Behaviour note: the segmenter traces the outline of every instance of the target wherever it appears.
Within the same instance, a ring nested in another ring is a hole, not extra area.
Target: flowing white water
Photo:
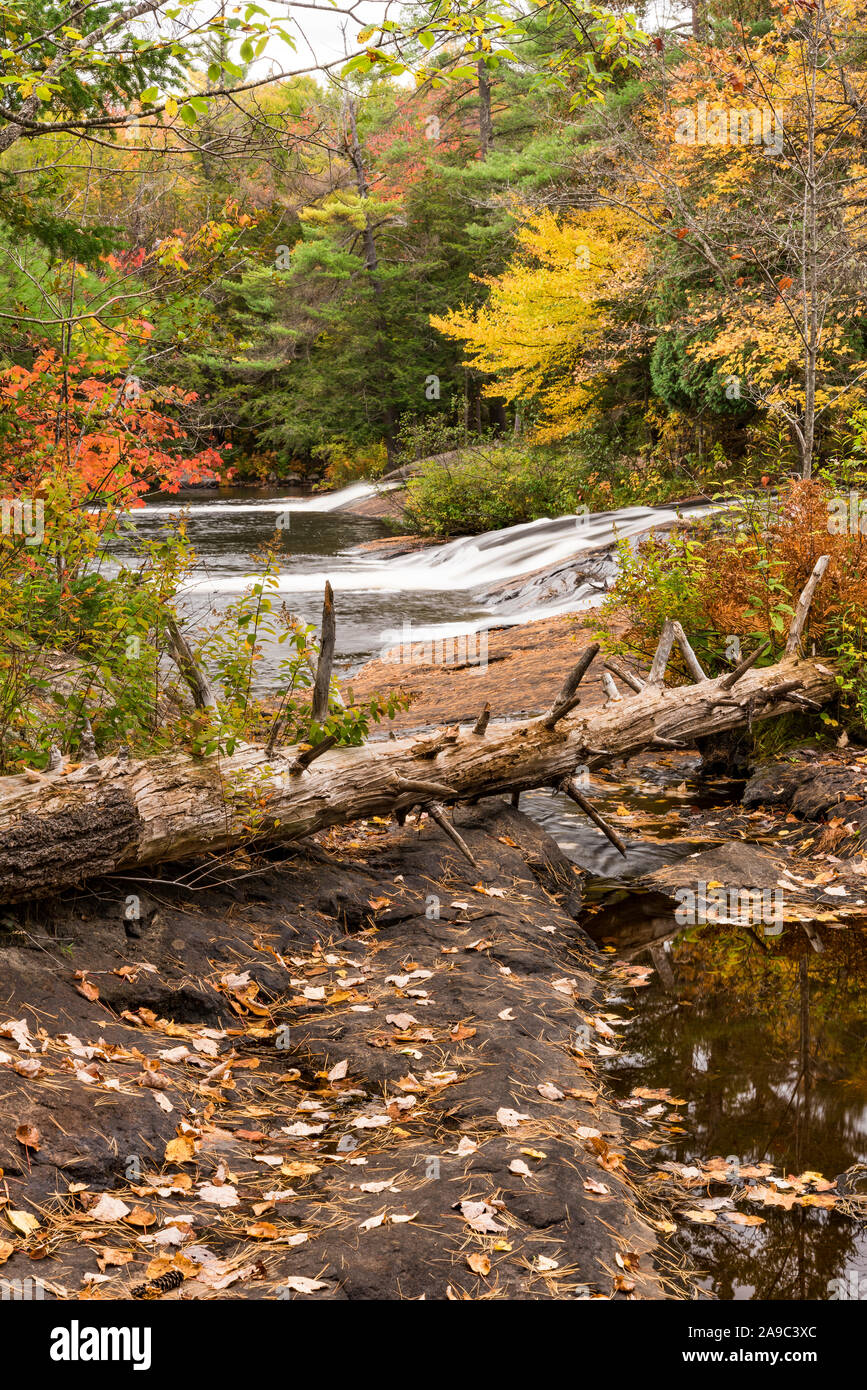
[[[489,628],[521,625],[539,619],[586,610],[602,602],[617,572],[616,542],[635,542],[647,533],[708,512],[709,505],[673,509],[634,506],[608,512],[543,519],[476,536],[466,537],[389,558],[381,548],[366,549],[362,542],[385,539],[389,529],[382,521],[357,515],[353,504],[382,490],[383,485],[358,483],[337,493],[303,497],[240,494],[220,498],[201,490],[170,502],[158,498],[130,514],[129,520],[140,535],[155,535],[183,511],[198,561],[182,596],[181,614],[193,627],[210,625],[249,587],[256,570],[255,554],[279,527],[285,540],[277,578],[278,596],[304,622],[319,623],[325,581],[329,581],[339,597],[338,658],[346,667],[360,664],[376,653],[467,635],[468,644]],[[276,645],[263,664],[262,681],[273,679],[281,653]],[[118,560],[124,560],[124,540],[115,547]]]
[[[390,491],[403,485],[399,482],[377,484],[358,482],[336,492],[272,499],[238,501],[233,499],[197,500],[192,502],[188,499],[171,503],[147,503],[145,508],[132,509],[128,515],[134,519],[138,517],[176,516],[187,510],[197,516],[220,513],[230,516],[245,514],[277,515],[289,512],[305,512],[328,513],[342,510],[358,502]]]
[[[676,522],[680,514],[685,520],[708,509],[692,507],[682,513],[662,508],[632,507],[610,512],[572,515],[554,519],[542,519],[474,537],[462,538],[386,562],[363,552],[346,551],[323,571],[286,571],[279,576],[279,593],[320,592],[328,580],[335,591],[443,592],[477,590],[524,579],[538,572],[551,571],[590,552],[604,550],[621,541]],[[201,580],[211,592],[235,593],[245,586],[242,576],[228,575]],[[575,593],[557,600],[546,612],[560,612],[582,606]]]

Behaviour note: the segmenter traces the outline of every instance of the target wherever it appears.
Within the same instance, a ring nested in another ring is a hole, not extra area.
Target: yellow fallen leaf
[[[168,1142],[165,1149],[165,1162],[185,1163],[195,1159],[195,1140],[190,1136],[181,1136]]]
[[[280,1171],[283,1176],[294,1178],[301,1178],[310,1176],[320,1171],[320,1166],[314,1162],[302,1161],[290,1161],[282,1165]]]
[[[9,1210],[4,1213],[15,1229],[22,1235],[27,1236],[35,1231],[39,1228],[40,1224],[38,1219],[30,1213],[25,1211]]]

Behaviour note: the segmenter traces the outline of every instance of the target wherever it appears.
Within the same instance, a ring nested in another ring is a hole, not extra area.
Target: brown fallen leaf
[[[467,1263],[470,1269],[479,1276],[485,1277],[490,1273],[491,1267],[491,1263],[489,1258],[485,1253],[477,1252],[467,1256]]]
[[[320,1171],[320,1165],[313,1162],[305,1161],[291,1161],[283,1164],[280,1170],[281,1174],[287,1177],[294,1178],[301,1178],[310,1176]]]
[[[134,1260],[134,1253],[110,1247],[104,1247],[97,1255],[97,1263],[101,1272],[110,1267],[122,1266]]]
[[[474,1037],[477,1031],[476,1028],[471,1028],[459,1023],[449,1035],[452,1041],[462,1041]]]
[[[99,991],[98,987],[88,980],[86,971],[77,971],[74,976],[78,982],[75,987],[78,992],[91,1002],[94,1002],[99,999]]]
[[[126,1223],[143,1228],[145,1228],[156,1223],[158,1219],[155,1213],[143,1207],[136,1207],[131,1210],[128,1215],[123,1218]]]
[[[256,1239],[273,1239],[279,1236],[279,1230],[273,1223],[265,1222],[257,1222],[245,1228],[245,1234],[250,1237]]]
[[[41,1146],[41,1137],[39,1131],[35,1126],[27,1124],[20,1124],[16,1130],[16,1138],[19,1143],[27,1149],[39,1150]]]

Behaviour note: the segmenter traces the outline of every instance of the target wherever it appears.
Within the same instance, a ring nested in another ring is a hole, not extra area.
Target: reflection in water
[[[566,854],[588,871],[581,925],[600,946],[631,962],[654,966],[649,985],[614,1005],[630,1020],[622,1035],[623,1052],[605,1063],[611,1089],[625,1102],[635,1088],[664,1089],[688,1102],[677,1122],[682,1132],[648,1130],[660,1143],[649,1159],[651,1173],[666,1160],[689,1165],[718,1156],[749,1164],[771,1162],[777,1175],[817,1172],[832,1180],[867,1159],[867,929],[787,925],[780,937],[765,938],[745,928],[712,924],[684,929],[675,920],[671,898],[630,882],[701,847],[702,820],[684,812],[738,797],[732,785],[701,791],[687,781],[692,764],[676,759],[674,765],[632,768],[633,782],[593,784],[588,794],[606,815],[629,811],[635,822],[626,863],[567,799],[546,793],[524,795],[520,805],[556,839]],[[867,1287],[867,1229],[829,1209],[794,1207],[789,1211],[740,1203],[740,1209],[762,1214],[765,1225],[744,1228],[720,1219],[708,1226],[678,1219],[677,1243],[710,1296],[722,1299],[822,1300]],[[844,1176],[836,1191],[867,1191],[866,1172]],[[692,1188],[696,1199],[728,1190]]]
[[[657,967],[650,986],[642,990],[627,1032],[624,1052],[611,1063],[609,1076],[615,1092],[627,1097],[635,1086],[666,1087],[689,1103],[682,1122],[685,1133],[667,1140],[653,1157],[655,1163],[735,1156],[742,1166],[767,1160],[783,1175],[817,1171],[832,1179],[867,1157],[867,932],[857,928],[824,930],[819,954],[801,928],[788,925],[782,936],[763,943],[738,928],[707,926],[679,933],[669,912],[668,939],[663,943],[661,903],[645,904],[642,916],[632,895],[590,917],[584,924],[595,940]],[[834,1293],[834,1279],[867,1278],[867,1238],[854,1223],[829,1211],[794,1207],[790,1212],[757,1208],[766,1219],[765,1226],[743,1229],[721,1221],[711,1226],[679,1224],[678,1238],[694,1267],[708,1273],[703,1285],[719,1298],[826,1299]]]

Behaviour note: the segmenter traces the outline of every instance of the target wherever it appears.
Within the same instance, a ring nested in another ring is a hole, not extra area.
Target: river
[[[669,508],[630,507],[616,511],[539,520],[480,536],[461,538],[388,560],[362,546],[395,534],[393,525],[345,510],[375,491],[369,484],[356,484],[337,493],[311,496],[289,490],[222,489],[219,494],[201,490],[152,498],[128,516],[136,533],[153,540],[183,514],[198,561],[179,606],[193,625],[218,617],[242,592],[256,571],[252,554],[278,535],[283,542],[277,594],[301,621],[318,623],[326,579],[335,591],[337,616],[337,669],[344,675],[398,639],[409,624],[415,641],[429,641],[494,625],[501,626],[586,608],[601,601],[614,575],[616,543],[674,523],[680,514]],[[116,559],[131,559],[132,544],[114,544]],[[683,515],[702,514],[708,507],[691,507]],[[262,683],[267,690],[270,671],[265,661]]]
[[[610,1085],[628,1108],[636,1087],[663,1088],[685,1102],[681,1123],[664,1136],[652,1162],[693,1162],[719,1155],[746,1165],[770,1159],[780,1173],[816,1170],[831,1178],[867,1158],[867,1005],[867,950],[863,931],[826,932],[826,951],[817,957],[796,933],[788,933],[771,955],[746,950],[742,936],[715,928],[679,932],[672,916],[665,944],[659,945],[660,912],[630,880],[703,848],[701,825],[685,836],[675,813],[686,805],[698,812],[738,796],[738,787],[695,785],[689,761],[662,758],[619,781],[591,787],[590,796],[603,812],[663,813],[653,835],[631,835],[626,862],[565,798],[543,791],[523,795],[521,805],[586,873],[590,934],[613,956],[654,965],[654,976],[634,1007],[626,1007],[627,1044],[608,1064]],[[249,557],[279,530],[284,542],[278,592],[298,618],[317,623],[326,579],[336,591],[338,666],[349,672],[374,655],[408,622],[418,640],[584,608],[601,600],[615,572],[614,544],[676,519],[667,509],[628,508],[618,512],[537,522],[484,536],[465,538],[389,560],[359,546],[394,534],[391,525],[343,509],[372,491],[362,483],[341,493],[311,499],[297,493],[231,490],[153,499],[134,515],[136,531],[152,539],[183,510],[198,561],[181,605],[192,624],[211,621],[239,596],[255,569]],[[675,1241],[708,1297],[825,1299],[841,1288],[867,1284],[867,1241],[855,1224],[828,1211],[800,1208],[768,1212],[760,1228],[679,1221]]]

